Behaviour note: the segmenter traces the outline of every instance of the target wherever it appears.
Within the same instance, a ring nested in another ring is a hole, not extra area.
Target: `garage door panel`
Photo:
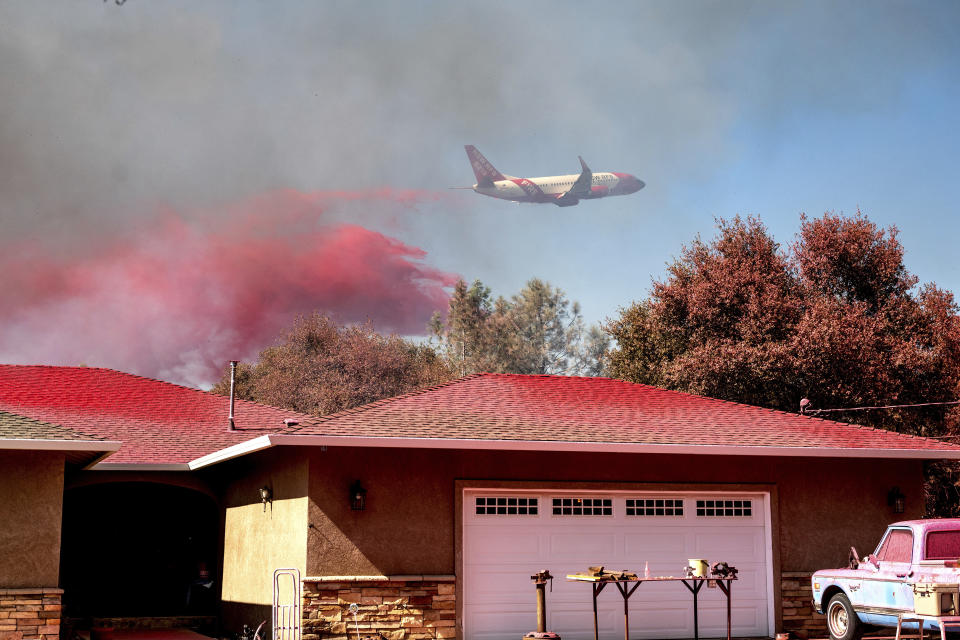
[[[762,567],[740,570],[738,566],[738,580],[733,583],[732,590],[734,601],[750,599],[766,599],[767,595],[766,572],[765,568]]]
[[[592,605],[575,608],[566,608],[549,613],[548,621],[551,629],[568,629],[567,633],[561,634],[563,640],[581,638],[585,640],[593,640],[593,622]],[[598,610],[598,625],[600,629],[613,628],[619,620],[622,629],[622,607],[619,612],[607,609]],[[585,620],[588,624],[584,625]]]
[[[471,537],[471,548],[470,552],[471,562],[477,564],[487,564],[508,561],[512,559],[523,561],[534,557],[549,556],[545,553],[541,553],[542,540],[543,536],[536,531],[528,530],[513,530],[508,537],[499,535],[496,528],[485,527]]]
[[[470,637],[479,640],[504,640],[503,629],[525,629],[524,633],[531,630],[536,630],[536,616],[535,611],[531,612],[528,606],[527,611],[494,611],[478,612],[471,616],[471,625]],[[517,637],[523,636],[520,633]]]
[[[682,637],[693,636],[693,625],[689,608],[677,606],[658,608],[654,616],[648,608],[631,606],[630,616],[630,632],[631,638],[651,638]],[[618,621],[622,630],[622,619]],[[631,605],[633,605],[633,601],[631,597]],[[620,612],[622,617],[622,606]]]
[[[471,588],[476,597],[486,602],[493,603],[500,605],[521,601],[529,612],[531,602],[535,602],[533,590],[531,586],[530,576],[540,570],[527,567],[513,567],[506,570],[493,570],[479,568],[470,572],[471,578]],[[530,592],[525,600],[518,600],[515,595],[524,591]]]
[[[701,606],[699,610],[699,616],[701,636],[726,636],[726,606],[717,604],[717,606]],[[731,616],[734,629],[758,629],[766,627],[766,616],[761,614],[757,607],[735,605],[731,607]]]
[[[684,558],[684,565],[690,549],[692,539],[683,528],[677,527],[660,531],[632,532],[625,535],[627,555],[633,558],[642,558],[646,555],[652,557],[641,561],[666,561],[665,555],[671,558]],[[635,521],[632,526],[637,527],[645,526],[642,521]],[[656,549],[656,553],[651,552]]]
[[[558,533],[550,536],[550,549],[552,556],[562,555],[568,557],[601,559],[605,557],[610,557],[616,552],[617,544],[617,535],[613,533],[592,533],[586,536],[581,532],[572,532],[570,533]]]
[[[737,561],[755,558],[764,551],[764,530],[756,526],[750,527],[737,526],[719,531],[714,528],[704,532],[695,533],[695,551],[704,557],[721,558],[733,565]]]

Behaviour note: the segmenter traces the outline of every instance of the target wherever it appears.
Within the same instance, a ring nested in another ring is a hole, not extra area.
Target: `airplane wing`
[[[582,172],[570,189],[557,198],[557,204],[560,206],[570,206],[578,203],[579,199],[589,194],[592,186],[592,172],[580,156],[578,156],[582,167]]]
[[[589,193],[592,185],[592,172],[580,156],[578,156],[582,167],[582,172],[569,191],[565,195],[569,194],[575,196],[580,197]]]
[[[581,198],[589,194],[590,189],[593,185],[593,173],[584,161],[582,157],[577,156],[580,160],[580,166],[584,169],[580,173],[580,175],[570,188],[563,194],[556,199],[561,203],[568,202],[571,204],[577,204]]]

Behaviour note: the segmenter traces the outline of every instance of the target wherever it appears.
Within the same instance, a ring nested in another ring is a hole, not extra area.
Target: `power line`
[[[932,406],[960,405],[960,400],[956,401],[932,402],[923,403],[892,405],[866,406],[843,408],[811,409],[806,408],[808,403],[801,402],[801,408],[800,413],[806,415],[818,415],[822,413],[827,413],[857,411],[898,409],[903,408],[914,408]]]

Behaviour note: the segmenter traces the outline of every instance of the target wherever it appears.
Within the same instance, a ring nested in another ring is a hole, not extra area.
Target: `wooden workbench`
[[[615,584],[623,599],[624,611],[624,640],[629,640],[629,609],[628,602],[630,597],[643,582],[681,582],[689,590],[693,597],[694,629],[694,640],[699,640],[698,611],[698,595],[704,584],[709,581],[715,581],[726,598],[727,620],[727,640],[731,640],[731,589],[732,583],[736,578],[679,577],[671,576],[636,577],[616,577],[596,576],[589,574],[571,574],[566,576],[569,581],[586,582],[592,585],[594,628],[594,640],[599,640],[598,627],[597,598],[607,584]]]

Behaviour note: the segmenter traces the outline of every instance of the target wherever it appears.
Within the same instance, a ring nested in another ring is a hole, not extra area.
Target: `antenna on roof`
[[[239,361],[230,361],[230,381],[229,404],[229,430],[235,430],[234,414],[235,402],[235,389],[236,367]]]

